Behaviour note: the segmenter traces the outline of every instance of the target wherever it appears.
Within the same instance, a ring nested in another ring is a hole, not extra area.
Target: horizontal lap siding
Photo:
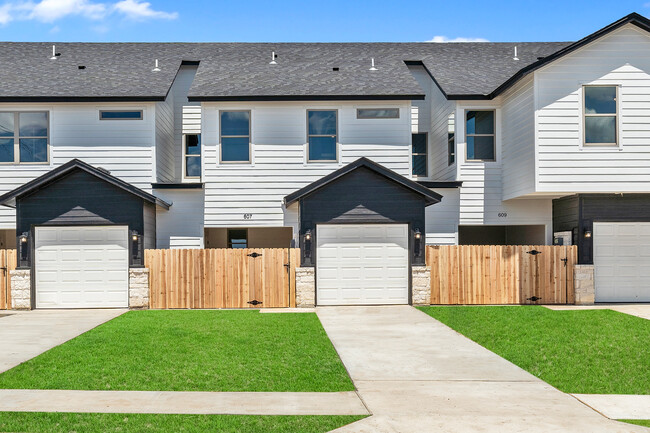
[[[174,205],[168,210],[160,208],[157,211],[157,248],[170,248],[171,237],[175,238],[174,242],[176,247],[190,248],[203,245],[204,232],[203,227],[204,191],[200,189],[156,189],[154,194]]]
[[[211,103],[203,105],[202,131],[204,156],[205,206],[205,227],[260,226],[291,226],[297,222],[296,209],[285,209],[282,203],[285,196],[361,157],[367,157],[405,176],[410,175],[410,134],[409,103],[381,102],[374,103],[343,103],[329,104],[320,102],[311,104],[300,103],[229,103],[219,104]],[[252,113],[252,164],[218,164],[218,110],[250,109]],[[340,163],[306,163],[306,113],[306,109],[338,109],[338,118]],[[400,119],[369,120],[356,119],[357,107],[400,107]],[[244,214],[252,214],[252,219],[244,219]]]
[[[536,73],[538,123],[539,181],[538,190],[552,192],[645,192],[650,190],[650,108],[647,103],[650,98],[650,58],[647,54],[650,49],[650,38],[646,32],[628,25],[557,61]],[[579,149],[582,139],[582,84],[610,84],[619,85],[620,149],[592,148]]]
[[[0,194],[4,194],[29,181],[74,158],[78,158],[92,165],[105,168],[114,175],[147,191],[151,191],[151,183],[154,179],[154,104],[35,104],[31,105],[5,104],[0,105],[0,111],[32,111],[37,110],[50,111],[50,165],[0,165]],[[144,109],[144,120],[112,121],[99,121],[99,109]],[[0,206],[0,229],[10,229],[15,227],[15,210]]]
[[[458,235],[460,188],[451,188],[447,189],[434,189],[438,194],[442,195],[442,202],[429,206],[425,208],[426,232],[426,243],[429,245],[454,245],[458,243]]]

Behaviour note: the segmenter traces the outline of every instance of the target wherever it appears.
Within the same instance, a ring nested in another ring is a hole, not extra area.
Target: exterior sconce
[[[143,266],[144,264],[143,258],[144,254],[143,244],[142,240],[142,236],[135,230],[130,231],[131,237],[131,266]]]
[[[421,241],[422,235],[419,229],[420,228],[416,228],[414,232],[414,239],[415,239],[413,251],[415,257],[419,257],[421,254]]]
[[[587,238],[591,238],[592,236],[592,231],[588,230],[587,229],[584,233],[584,237]]]
[[[306,241],[310,241],[311,239],[312,234],[311,230],[307,230],[304,236],[305,240]]]
[[[29,233],[25,232],[20,236],[20,243],[22,244],[27,243],[28,239],[28,234]]]
[[[18,251],[18,257],[17,264],[19,268],[29,268],[31,263],[30,258],[30,253],[29,232],[23,232],[18,238],[18,243],[17,247]]]
[[[311,243],[312,239],[312,231],[309,229],[305,232],[304,237],[304,257],[307,259],[311,259],[311,251],[312,247]]]
[[[421,238],[421,233],[419,229],[416,229],[414,235],[414,236],[416,240],[420,240]]]

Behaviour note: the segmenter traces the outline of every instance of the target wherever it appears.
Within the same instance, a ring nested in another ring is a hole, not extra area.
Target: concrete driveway
[[[563,393],[414,308],[407,306],[389,307],[322,307],[317,309],[317,313],[356,386],[361,397],[374,416],[337,430],[338,433],[363,432],[418,432],[500,432],[570,432],[574,433],[627,432],[650,432],[644,428],[609,420],[569,395]]]
[[[0,372],[5,371],[77,336],[93,328],[126,312],[126,309],[94,309],[92,310],[60,310],[4,311],[0,313],[0,342],[2,349],[0,353]]]

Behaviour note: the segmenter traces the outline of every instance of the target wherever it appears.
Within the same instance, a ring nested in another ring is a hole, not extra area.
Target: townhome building
[[[633,13],[576,42],[445,43],[0,43],[0,205],[0,248],[17,248],[19,268],[31,271],[33,308],[128,306],[128,269],[142,266],[145,248],[301,248],[300,266],[315,270],[317,305],[410,303],[412,267],[425,265],[425,245],[520,245],[577,244],[580,264],[595,264],[599,301],[650,301],[646,279],[650,260],[650,20]]]

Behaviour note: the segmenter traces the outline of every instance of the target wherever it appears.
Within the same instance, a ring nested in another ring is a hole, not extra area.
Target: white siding
[[[454,245],[458,243],[458,226],[459,220],[460,192],[459,188],[447,188],[443,189],[435,189],[435,191],[443,196],[442,202],[429,206],[425,209],[426,231],[426,243],[432,245]]]
[[[538,180],[537,191],[566,193],[579,192],[650,192],[650,102],[650,34],[631,25],[627,25],[558,60],[536,72],[536,98],[538,146]],[[583,84],[608,84],[619,85],[620,148],[582,148],[582,88]]]
[[[68,103],[66,104],[0,104],[0,111],[41,110],[48,111],[50,115],[50,163],[45,165],[0,165],[0,193],[5,193],[31,180],[72,159],[77,158],[97,167],[102,167],[108,170],[114,175],[147,191],[151,191],[151,182],[155,181],[154,140],[154,104],[124,104]],[[99,120],[99,109],[143,109],[143,120]],[[9,229],[15,227],[15,210],[0,206],[0,228]]]
[[[249,103],[207,103],[203,104],[202,135],[204,158],[205,206],[205,227],[262,226],[292,226],[295,215],[283,208],[282,201],[284,196],[363,156],[367,157],[405,176],[410,174],[410,102],[378,101],[371,103],[357,103],[351,102],[329,103],[320,102],[306,103],[255,102]],[[219,164],[218,151],[219,134],[218,113],[219,109],[251,109],[252,145],[251,149],[252,164]],[[338,109],[339,152],[341,157],[338,163],[306,163],[307,141],[306,109]],[[357,107],[400,108],[400,119],[356,119]],[[245,219],[243,214],[251,214],[251,219]]]
[[[534,192],[535,188],[535,125],[533,77],[529,76],[518,83],[506,92],[503,97],[502,123],[503,121],[502,154],[503,198],[508,199]]]
[[[171,95],[163,102],[156,103],[156,116],[155,120],[156,134],[156,156],[157,182],[174,182],[177,178],[174,161],[175,156],[174,141],[174,125],[173,102],[173,96]]]
[[[176,177],[174,182],[181,182],[183,174],[183,150],[182,137],[183,133],[200,133],[200,102],[188,102],[187,96],[197,70],[197,66],[193,65],[184,65],[180,67],[170,92],[173,96],[174,134],[174,160]],[[184,131],[190,124],[196,126],[188,131]]]
[[[204,193],[202,189],[156,189],[154,194],[172,205],[168,211],[158,207],[156,220],[157,230],[157,248],[195,248],[203,246]]]
[[[428,132],[428,179],[445,181],[456,180],[456,164],[448,165],[448,123],[449,115],[455,110],[456,102],[447,100],[427,72],[423,66],[408,66],[411,72],[422,88],[426,95],[425,100],[416,100],[411,103],[417,108],[417,121],[413,126],[413,132]]]

